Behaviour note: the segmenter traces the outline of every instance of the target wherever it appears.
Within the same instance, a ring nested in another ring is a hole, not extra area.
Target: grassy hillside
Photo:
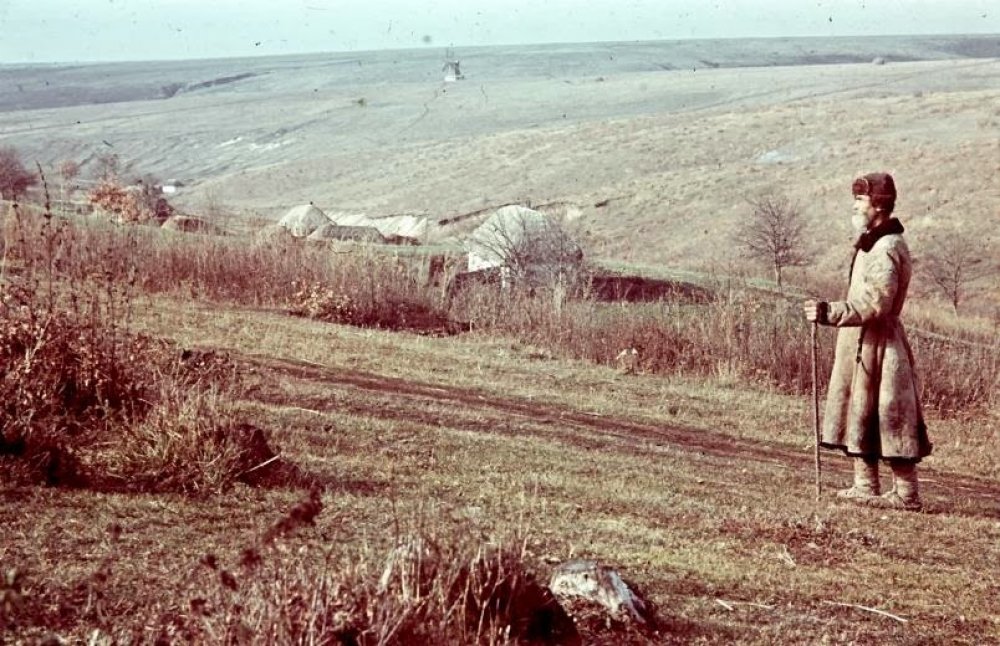
[[[996,256],[997,203],[998,65],[991,37],[892,40],[707,42],[591,46],[469,52],[467,82],[442,84],[436,54],[379,54],[361,66],[361,57],[326,57],[173,63],[50,70],[56,87],[100,92],[104,78],[119,78],[118,87],[192,86],[169,97],[139,94],[127,101],[66,107],[34,102],[0,113],[3,140],[50,170],[67,158],[83,163],[84,174],[93,173],[102,155],[118,154],[123,175],[148,172],[186,184],[173,200],[188,212],[274,218],[293,205],[313,202],[325,210],[380,215],[414,212],[438,222],[510,202],[563,203],[581,211],[580,226],[590,234],[592,253],[610,260],[731,274],[716,247],[748,212],[747,200],[762,191],[782,191],[803,207],[820,274],[840,273],[847,237],[848,186],[855,175],[877,169],[894,172],[900,192],[898,209],[918,258],[935,237],[967,232]],[[884,66],[855,61],[874,47],[896,52]],[[32,70],[4,70],[18,83],[41,77]]]
[[[83,226],[21,214],[7,215],[3,281],[3,366],[5,455],[0,456],[0,608],[7,637],[28,642],[50,635],[91,641],[307,643],[310,637],[376,643],[396,625],[429,641],[504,643],[502,615],[477,627],[447,613],[447,579],[422,603],[394,601],[375,589],[386,555],[399,539],[417,534],[439,546],[455,571],[486,545],[514,546],[519,565],[545,581],[554,564],[573,556],[594,558],[617,567],[657,604],[662,621],[657,635],[588,624],[586,643],[988,643],[999,632],[996,581],[998,494],[994,429],[998,421],[995,335],[969,336],[994,348],[984,355],[919,346],[932,392],[981,395],[956,411],[944,396],[928,411],[936,452],[922,466],[926,511],[904,514],[838,505],[830,494],[849,479],[844,457],[824,454],[824,498],[814,500],[809,384],[776,378],[766,368],[782,345],[807,355],[808,332],[769,301],[721,299],[710,304],[660,303],[647,319],[642,306],[611,322],[639,321],[639,340],[691,341],[671,354],[649,344],[638,374],[624,374],[611,367],[616,345],[600,346],[608,310],[541,296],[506,306],[483,292],[480,312],[494,312],[469,334],[442,336],[347,326],[290,314],[303,306],[290,281],[324,281],[341,302],[369,312],[435,302],[396,261],[369,254],[334,254],[314,246],[255,246],[202,236],[163,236],[145,229]],[[745,333],[712,349],[713,320]],[[260,429],[267,440],[266,452],[246,429]]]

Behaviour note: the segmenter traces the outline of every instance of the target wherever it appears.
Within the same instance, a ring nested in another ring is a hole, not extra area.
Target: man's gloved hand
[[[803,305],[803,309],[806,319],[810,322],[822,324],[827,324],[828,307],[828,303],[824,301],[819,301],[807,300]]]

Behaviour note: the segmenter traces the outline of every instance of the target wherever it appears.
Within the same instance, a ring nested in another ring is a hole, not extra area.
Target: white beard
[[[869,220],[864,214],[854,214],[851,219],[852,228],[857,235],[865,233],[869,227]]]

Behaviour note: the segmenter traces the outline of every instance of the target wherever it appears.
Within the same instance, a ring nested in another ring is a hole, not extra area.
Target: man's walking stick
[[[820,427],[818,372],[818,365],[817,361],[818,347],[817,333],[818,323],[813,321],[811,330],[812,385],[813,395],[814,430],[815,438],[814,456],[815,458],[815,488],[817,502],[820,498],[821,494],[821,473],[820,444],[821,440]]]

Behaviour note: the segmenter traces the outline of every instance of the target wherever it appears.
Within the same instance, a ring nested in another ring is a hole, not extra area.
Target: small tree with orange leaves
[[[102,181],[93,189],[89,193],[88,197],[91,204],[112,215],[113,219],[117,222],[139,224],[160,223],[173,213],[173,209],[164,199],[153,196],[147,190],[124,187],[114,181],[106,179]]]

